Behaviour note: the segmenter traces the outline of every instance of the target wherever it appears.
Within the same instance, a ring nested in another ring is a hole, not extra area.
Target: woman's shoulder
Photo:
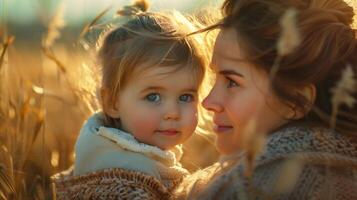
[[[300,178],[295,177],[306,184],[310,181],[321,181],[328,175],[331,182],[333,181],[331,177],[335,177],[334,181],[343,179],[345,183],[356,181],[357,163],[357,144],[354,139],[349,136],[342,134],[330,129],[322,127],[314,127],[298,126],[296,127],[288,127],[280,130],[272,134],[268,139],[265,150],[256,160],[256,171],[257,182],[261,181],[263,176],[275,179],[280,176],[280,172],[285,170],[289,171],[292,168],[298,170]],[[244,171],[243,166],[238,166],[236,170]],[[357,190],[357,185],[353,184],[348,185],[353,186]]]
[[[352,160],[356,161],[357,155],[357,143],[350,137],[336,132],[330,129],[322,127],[317,127],[298,126],[294,127],[287,127],[275,132],[267,139],[266,150],[259,159],[266,162],[277,159],[295,156],[299,156],[306,159],[312,158],[320,160],[325,158],[326,161],[333,159],[336,160]]]
[[[328,188],[334,187],[333,192],[334,195],[346,195],[357,198],[357,187],[356,183],[357,179],[357,145],[348,137],[325,128],[316,127],[312,128],[299,126],[301,127],[291,127],[282,129],[274,133],[268,138],[265,150],[256,160],[253,174],[250,178],[245,175],[245,166],[244,162],[236,162],[228,168],[222,168],[215,172],[207,168],[207,170],[213,174],[201,176],[197,173],[191,178],[192,180],[186,179],[183,184],[186,188],[185,194],[177,194],[189,196],[193,195],[195,199],[243,199],[253,195],[258,199],[270,197],[284,199],[306,199],[322,198]],[[191,188],[186,186],[191,184]]]
[[[196,171],[190,175],[185,177],[181,183],[176,189],[175,191],[175,195],[177,199],[190,199],[190,196],[193,196],[203,190],[211,179],[213,179],[214,176],[218,175],[221,169],[221,167],[220,163],[214,163],[214,164],[210,166],[203,169],[200,169]]]
[[[135,171],[116,168],[100,170],[82,175],[74,176],[72,169],[55,175],[51,178],[56,192],[57,199],[104,199],[123,199],[170,199],[172,196],[170,192],[159,180],[152,176],[147,175],[143,173]]]

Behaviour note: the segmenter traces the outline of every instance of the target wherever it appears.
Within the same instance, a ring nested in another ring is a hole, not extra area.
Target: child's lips
[[[173,136],[176,135],[180,133],[178,130],[174,129],[168,129],[166,130],[159,130],[156,132],[160,132],[158,133],[169,136]]]

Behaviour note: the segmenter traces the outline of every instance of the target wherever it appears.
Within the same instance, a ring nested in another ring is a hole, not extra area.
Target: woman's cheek
[[[226,108],[228,113],[230,113],[231,119],[230,119],[233,123],[242,124],[247,123],[249,120],[254,119],[255,116],[257,116],[257,109],[260,107],[259,102],[256,102],[255,99],[241,99],[237,98],[239,99],[234,99],[231,101],[227,102],[228,106]]]

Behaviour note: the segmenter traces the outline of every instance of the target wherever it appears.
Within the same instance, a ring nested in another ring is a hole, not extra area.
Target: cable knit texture
[[[52,177],[56,190],[57,199],[116,199],[119,197],[123,199],[168,199],[172,191],[182,180],[184,176],[188,175],[188,171],[181,167],[179,161],[182,155],[182,151],[180,145],[171,150],[165,151],[157,147],[138,142],[131,134],[125,132],[115,128],[102,127],[104,116],[99,112],[90,117],[84,125],[81,130],[75,146],[75,153],[76,155],[74,167],[68,171],[60,173]]]
[[[109,200],[120,199],[147,200],[162,199],[164,200],[172,198],[172,192],[157,179],[153,177],[140,172],[133,171],[116,168],[111,169],[106,169],[82,175],[74,176],[71,169],[65,172],[60,173],[53,176],[52,179],[55,191],[56,199],[59,200],[78,200],[82,199]]]
[[[264,199],[353,199],[357,199],[357,147],[356,140],[352,141],[351,138],[324,128],[290,127],[276,132],[269,137],[265,151],[256,161],[256,167],[252,177],[248,178],[244,175],[244,165],[242,160],[242,156],[237,156],[234,160],[229,160],[225,163],[217,163],[186,178],[175,192],[179,199]],[[292,175],[297,172],[286,170],[286,167],[291,160],[295,161],[295,165],[290,166],[293,170],[295,167],[299,174]],[[300,170],[295,166],[300,165]],[[291,184],[290,189],[287,185]],[[290,182],[295,179],[293,183]]]

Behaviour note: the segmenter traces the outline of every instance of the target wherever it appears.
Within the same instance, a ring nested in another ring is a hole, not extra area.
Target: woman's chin
[[[235,141],[231,139],[227,137],[227,138],[220,136],[219,135],[216,139],[216,147],[218,151],[221,155],[229,155],[238,152],[240,148],[239,149],[239,145],[234,142]]]

